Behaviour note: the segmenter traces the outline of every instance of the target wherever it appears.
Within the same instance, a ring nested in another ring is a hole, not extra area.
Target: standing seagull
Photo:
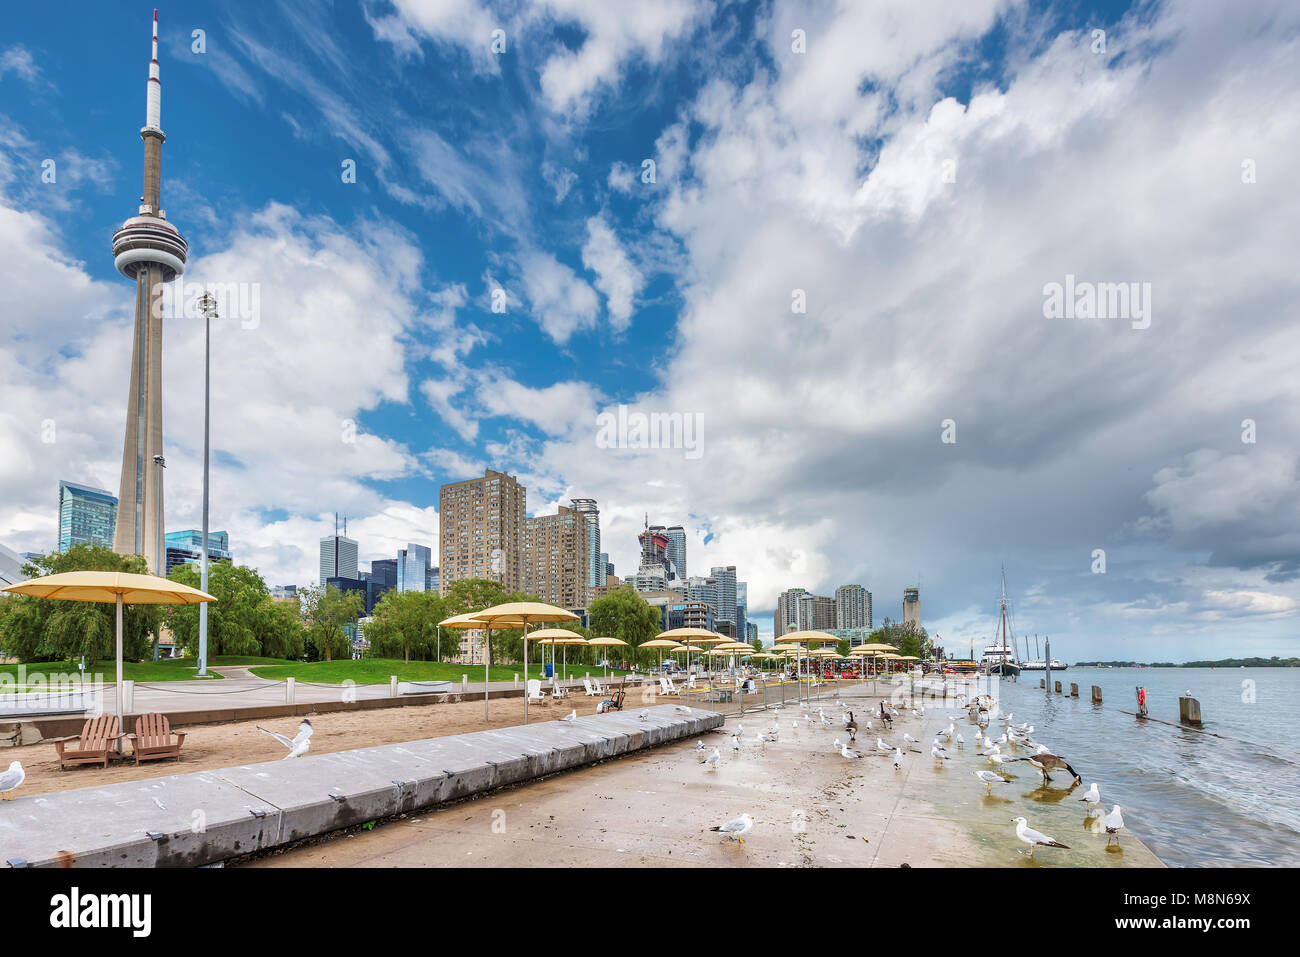
[[[752,829],[755,820],[747,812],[738,817],[722,825],[709,828],[714,832],[720,832],[732,836],[740,843],[744,843],[742,835]]]
[[[0,774],[0,800],[13,800],[12,793],[25,781],[25,772],[20,762],[15,760],[9,766],[8,770]]]
[[[903,753],[901,749],[896,748],[893,762],[895,771],[900,771],[903,763]]]
[[[716,771],[720,760],[720,754],[719,750],[716,746],[712,752],[704,762],[707,766],[707,769]]]
[[[1107,834],[1112,836],[1108,841],[1109,847],[1112,839],[1118,846],[1119,838],[1119,832],[1124,828],[1124,823],[1121,812],[1122,809],[1120,805],[1116,804],[1110,814],[1105,817],[1104,824]]]
[[[1009,780],[991,771],[980,769],[972,772],[981,782],[985,784],[987,793],[991,796],[991,788],[993,784],[1009,784]]]
[[[1096,782],[1092,782],[1087,790],[1080,799],[1088,803],[1088,816],[1091,817],[1096,813],[1097,806],[1100,802],[1099,786]]]
[[[292,740],[278,733],[257,726],[258,730],[271,736],[287,748],[289,752],[284,759],[296,758],[306,753],[309,749],[313,729],[308,719],[304,718],[299,725],[298,733]]]
[[[1035,846],[1045,846],[1069,849],[1069,846],[1056,841],[1044,834],[1029,827],[1024,816],[1012,819],[1016,825],[1016,834],[1019,840],[1030,845],[1029,856],[1033,857],[1033,850]]]
[[[576,709],[572,709],[570,714],[560,719],[565,722],[576,723],[577,718],[577,714]]]

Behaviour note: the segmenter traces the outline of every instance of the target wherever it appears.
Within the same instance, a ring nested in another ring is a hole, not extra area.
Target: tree
[[[372,619],[365,627],[365,635],[370,644],[370,655],[374,657],[395,657],[400,655],[408,664],[413,655],[417,660],[427,660],[436,656],[437,623],[447,617],[446,601],[434,592],[390,590],[384,594],[375,607]]]
[[[44,599],[27,596],[8,596],[3,599],[4,612],[0,614],[0,650],[24,662],[57,660],[70,662],[85,655],[89,666],[100,660],[115,658],[116,628],[114,603]],[[24,565],[23,575],[37,577],[74,571],[93,570],[148,574],[147,561],[140,555],[122,556],[100,545],[73,545],[66,551],[42,556]],[[141,660],[150,654],[152,636],[163,617],[163,607],[156,605],[123,605],[123,660]]]
[[[265,657],[280,658],[294,660],[301,658],[305,647],[305,634],[300,606],[296,600],[292,602],[278,601],[268,597],[263,603],[260,619],[264,629],[261,634],[261,654]]]
[[[263,639],[268,627],[269,590],[256,570],[220,560],[209,565],[208,591],[217,601],[208,604],[208,656],[256,656],[263,653]],[[173,606],[169,615],[169,625],[177,641],[192,655],[198,655],[200,606],[196,605]],[[200,568],[192,562],[172,568],[168,578],[198,589],[200,582]]]
[[[836,652],[840,658],[847,658],[851,649],[851,642],[845,638],[841,638],[836,643]]]
[[[619,638],[631,646],[630,654],[638,660],[644,659],[644,663],[650,663],[650,651],[638,652],[638,646],[644,642],[653,639],[662,629],[662,619],[660,611],[646,602],[631,586],[625,585],[615,589],[590,604],[589,611],[590,628],[597,635]]]
[[[756,652],[763,652],[763,645],[761,639],[756,638],[750,643]]]
[[[335,658],[344,658],[349,655],[350,643],[346,630],[347,626],[354,625],[364,608],[364,602],[359,592],[352,591],[344,592],[335,586],[327,584],[323,587],[315,586],[305,589],[302,598],[303,617],[306,624],[306,650],[309,656],[317,660],[331,661]]]

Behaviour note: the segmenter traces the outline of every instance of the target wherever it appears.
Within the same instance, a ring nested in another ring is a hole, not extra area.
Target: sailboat
[[[1000,628],[1001,644],[999,645],[996,638],[994,643],[984,649],[981,665],[989,675],[998,675],[1002,677],[1017,677],[1020,673],[1020,668],[1016,661],[1014,650],[1014,639],[1010,634],[1007,613],[1009,601],[1006,591],[1005,576],[1005,569],[1003,566],[1001,581],[1000,614]],[[1013,644],[1008,646],[1009,638]]]

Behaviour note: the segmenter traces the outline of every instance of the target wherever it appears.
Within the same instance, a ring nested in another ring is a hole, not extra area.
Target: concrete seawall
[[[647,720],[638,719],[639,709],[580,718],[573,722],[553,721],[314,756],[31,796],[0,806],[0,860],[11,866],[145,867],[196,866],[273,848],[356,824],[432,806],[696,735],[724,724],[720,714],[668,705],[647,708]]]

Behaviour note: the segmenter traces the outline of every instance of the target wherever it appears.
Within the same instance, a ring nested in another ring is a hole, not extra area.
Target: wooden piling
[[[1198,700],[1192,697],[1186,696],[1180,696],[1179,700],[1180,722],[1198,726],[1202,724],[1200,704]]]
[[[1045,688],[1046,686],[1046,680],[1044,679],[1040,679],[1040,688]]]
[[[1074,698],[1079,697],[1078,683],[1070,683],[1070,696]]]
[[[1100,686],[1094,685],[1091,688],[1091,699],[1094,704],[1101,704],[1103,700],[1102,697],[1102,691]]]
[[[1054,681],[1054,689],[1056,693],[1060,693],[1062,689],[1062,683],[1059,681]]]

